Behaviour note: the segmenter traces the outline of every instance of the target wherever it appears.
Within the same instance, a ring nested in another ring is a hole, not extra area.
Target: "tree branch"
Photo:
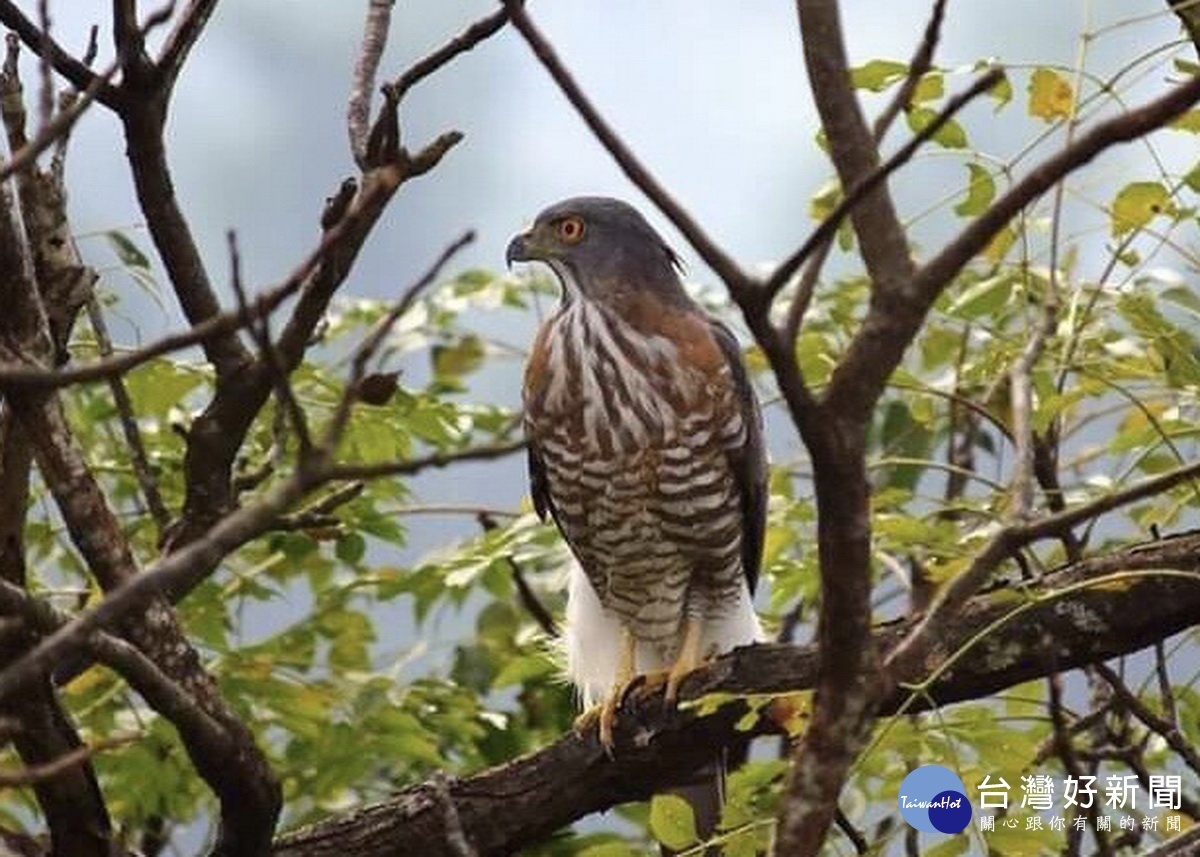
[[[795,252],[776,268],[763,287],[772,299],[817,248],[831,239],[847,215],[851,215],[864,198],[901,167],[909,161],[923,143],[930,139],[956,114],[971,101],[993,88],[1005,75],[1001,68],[993,68],[975,80],[967,90],[952,97],[933,119],[894,154],[855,183]]]
[[[950,620],[957,610],[984,585],[1001,562],[1014,555],[1022,548],[1040,539],[1062,535],[1078,524],[1095,519],[1108,512],[1150,496],[1159,494],[1200,474],[1200,460],[1148,479],[1122,490],[1029,523],[1015,522],[996,532],[967,569],[940,590],[923,618],[916,624],[908,638],[891,652],[885,665],[889,681],[896,682],[894,673],[904,673],[927,656],[933,638],[937,636],[939,625]]]
[[[909,63],[909,67],[905,79],[883,112],[877,117],[873,127],[873,136],[877,145],[881,143],[897,116],[909,107],[913,96],[922,78],[932,67],[932,60],[939,39],[945,12],[946,0],[934,0],[933,7],[920,43]]]
[[[223,312],[182,332],[165,336],[138,349],[87,364],[50,370],[20,362],[0,363],[0,386],[17,388],[50,389],[118,376],[159,356],[186,348],[237,330],[246,324],[267,316],[299,291],[340,241],[348,238],[371,209],[368,194],[358,207],[351,208],[340,220],[324,232],[318,245],[286,279],[251,300],[248,307]]]
[[[183,13],[180,21],[168,37],[159,56],[156,66],[160,86],[169,90],[173,87],[188,55],[205,28],[211,15],[217,4],[217,0],[191,0]]]
[[[723,282],[736,300],[754,302],[759,298],[750,278],[726,252],[712,240],[699,224],[674,197],[653,176],[599,113],[562,62],[553,47],[528,16],[519,0],[504,0],[513,25],[526,40],[534,54],[595,136],[634,184],[654,202]]]
[[[883,700],[880,713],[888,714],[986,697],[1008,687],[1066,669],[1130,653],[1192,626],[1200,617],[1200,535],[1192,534],[1140,546],[1060,570],[1024,592],[1028,599],[1015,607],[1010,589],[977,598],[940,630],[938,653],[956,652],[971,641],[970,657],[961,657],[933,678],[918,697],[898,689]],[[511,853],[541,840],[573,821],[624,802],[644,799],[681,782],[714,747],[726,746],[747,736],[737,725],[746,708],[736,702],[702,718],[688,710],[663,710],[658,697],[633,697],[618,720],[616,758],[607,758],[593,734],[566,736],[549,747],[499,767],[447,783],[466,840],[478,853]],[[437,802],[431,783],[410,787],[383,801],[346,812],[280,837],[275,844],[274,857],[381,857],[393,854],[454,855],[445,837],[444,805]],[[771,644],[738,649],[685,679],[680,697],[691,701],[710,693],[785,694],[816,685],[818,654],[815,648]],[[900,623],[875,630],[874,643],[883,650],[902,638],[911,626]],[[1132,574],[1113,587],[1113,571],[1124,568],[1188,569],[1188,574]],[[932,665],[923,665],[907,676],[914,686],[930,678]],[[1050,646],[1043,644],[1043,628],[1056,628]],[[774,729],[765,719],[754,726],[752,734]]]
[[[877,146],[863,116],[851,83],[837,0],[797,0],[796,5],[811,88],[829,143],[830,153],[843,188],[852,188],[860,177],[871,174],[881,164]],[[908,279],[914,268],[908,249],[906,235],[897,215],[886,183],[879,183],[852,211],[851,217],[874,292],[893,293]]]
[[[170,514],[165,505],[142,438],[133,404],[123,379],[118,376],[111,376],[108,380],[114,404],[130,454],[130,460],[144,500],[160,536],[170,522]],[[100,356],[107,357],[112,355],[112,343],[99,301],[93,296],[88,300],[87,311]]]
[[[395,0],[369,0],[364,26],[364,32],[354,72],[348,106],[347,121],[351,152],[360,169],[368,169],[367,146],[370,127],[370,114],[372,98],[379,62],[386,47],[392,12]]]
[[[432,75],[457,57],[473,48],[499,31],[509,19],[509,9],[503,8],[471,24],[461,33],[408,68],[392,82],[391,87],[398,99],[403,97],[413,86]]]
[[[1196,76],[1143,106],[1097,124],[1056,155],[1050,157],[1024,176],[905,282],[897,299],[882,305],[873,300],[868,314],[833,374],[824,397],[829,401],[837,401],[845,413],[868,414],[878,399],[879,391],[900,361],[937,296],[1015,215],[1062,179],[1115,144],[1135,140],[1164,125],[1200,100],[1200,76]]]
[[[49,58],[54,69],[81,92],[89,90],[95,82],[97,76],[82,62],[66,51],[53,38],[45,38],[40,27],[32,21],[10,0],[0,0],[0,23],[15,33],[28,48],[39,56],[45,46],[49,51]],[[119,92],[111,83],[102,82],[95,96],[98,101],[115,110],[119,105]]]
[[[137,740],[139,736],[122,735],[98,741],[90,745],[83,745],[67,752],[50,761],[29,766],[19,771],[8,772],[0,771],[0,788],[11,788],[35,785],[57,777],[69,770],[87,762],[98,753],[126,745]]]

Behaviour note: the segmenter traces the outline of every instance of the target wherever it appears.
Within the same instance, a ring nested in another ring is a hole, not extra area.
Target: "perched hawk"
[[[569,674],[587,705],[597,702],[599,739],[611,753],[615,718],[625,689],[636,676],[645,676],[652,687],[665,683],[667,700],[674,701],[681,679],[708,657],[761,638],[751,599],[759,572],[767,497],[761,414],[733,335],[699,308],[683,290],[674,253],[635,209],[614,199],[581,196],[543,210],[530,229],[511,240],[506,259],[547,263],[562,284],[562,301],[541,327],[530,354],[523,385],[533,499],[540,516],[552,516],[578,561],[570,579],[566,635]]]

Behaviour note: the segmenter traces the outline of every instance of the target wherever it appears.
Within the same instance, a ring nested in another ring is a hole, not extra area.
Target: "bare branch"
[[[331,418],[323,444],[328,454],[332,454],[341,438],[348,420],[368,363],[383,343],[400,317],[411,308],[418,296],[434,282],[447,262],[464,247],[475,239],[474,231],[468,231],[449,245],[426,271],[423,275],[407,288],[400,298],[390,309],[358,347],[351,361],[351,373],[342,396]]]
[[[663,185],[659,183],[603,118],[564,65],[552,46],[528,16],[518,0],[504,0],[513,24],[521,33],[537,58],[590,129],[632,182],[661,210],[723,282],[738,302],[756,303],[758,297],[750,278],[726,252],[712,240],[699,224]]]
[[[254,298],[245,311],[237,310],[224,312],[197,324],[187,331],[166,336],[141,348],[82,366],[50,370],[15,362],[0,363],[0,385],[18,388],[55,388],[112,377],[125,373],[159,356],[186,348],[240,329],[248,321],[267,316],[302,288],[307,281],[339,243],[350,236],[367,216],[374,216],[375,196],[382,193],[382,187],[364,194],[345,216],[324,233],[319,244],[283,282]]]
[[[131,463],[145,502],[160,536],[170,521],[170,515],[159,491],[157,479],[151,467],[127,388],[120,376],[112,376],[108,380],[114,403],[126,442],[129,448]],[[88,301],[87,310],[100,355],[108,358],[113,352],[111,340],[101,307],[94,295]]]
[[[134,0],[113,0],[116,11],[115,36],[124,74],[122,89],[128,96],[119,114],[124,127],[127,159],[130,165],[138,200],[149,231],[185,317],[193,326],[219,314],[221,310],[204,263],[175,191],[166,152],[164,136],[170,90],[159,86],[152,78],[150,61],[144,52],[144,39],[131,23],[136,17]],[[202,345],[219,378],[239,373],[253,360],[242,342],[233,333],[205,340]]]
[[[480,43],[498,32],[509,19],[509,9],[503,8],[471,24],[461,33],[407,69],[391,83],[391,88],[399,99],[412,87],[433,74],[462,54],[471,50]]]
[[[1115,671],[1103,663],[1096,663],[1093,668],[1109,685],[1122,705],[1126,708],[1151,731],[1160,736],[1163,740],[1193,772],[1200,774],[1200,755],[1192,744],[1184,738],[1177,726],[1169,720],[1157,714],[1127,687],[1125,683]]]
[[[97,76],[82,62],[71,55],[52,39],[45,40],[54,69],[81,92],[89,90]],[[44,41],[40,28],[21,11],[12,0],[0,0],[0,23],[17,34],[21,41],[33,52],[40,54]],[[119,104],[119,94],[116,88],[106,81],[102,81],[95,95],[96,100],[115,110]]]
[[[29,766],[20,771],[10,772],[0,771],[0,788],[10,788],[34,785],[59,776],[64,772],[86,762],[99,753],[132,743],[142,737],[138,735],[119,735],[76,748],[49,762]]]
[[[1200,474],[1200,460],[1145,480],[1137,484],[1081,505],[1033,522],[1010,524],[995,533],[969,567],[940,590],[928,611],[909,636],[888,655],[884,668],[892,674],[909,670],[913,663],[921,661],[927,652],[938,625],[945,622],[985,584],[999,564],[1025,546],[1037,540],[1060,535],[1077,525],[1144,498],[1159,494]]]
[[[1046,296],[1039,323],[1025,345],[1009,374],[1012,412],[1012,426],[1016,449],[1015,469],[1012,486],[1012,517],[1017,520],[1024,520],[1032,513],[1036,470],[1036,449],[1032,418],[1033,399],[1032,373],[1048,339],[1053,335],[1057,323],[1058,297],[1051,290]]]
[[[311,453],[312,443],[305,413],[298,403],[291,386],[288,372],[271,337],[268,314],[252,318],[241,272],[241,259],[235,231],[231,230],[227,233],[231,270],[231,283],[238,305],[238,310],[243,319],[243,326],[249,330],[259,349],[259,359],[271,378],[277,400],[296,434],[301,456]]]
[[[98,85],[80,94],[65,96],[65,105],[54,118],[40,129],[35,139],[13,155],[9,162],[0,169],[0,180],[27,167],[44,151],[52,146],[55,148],[53,163],[55,173],[59,176],[63,174],[66,145],[76,122],[94,102]],[[96,80],[106,80],[116,69],[115,63]]]
[[[386,47],[392,12],[395,0],[369,0],[361,46],[355,68],[349,101],[347,119],[351,151],[360,169],[367,169],[366,151],[369,132],[371,103],[379,62]]]
[[[878,398],[878,392],[898,364],[938,295],[957,275],[1019,211],[1068,175],[1113,145],[1134,140],[1162,126],[1200,100],[1200,76],[1194,77],[1151,102],[1095,125],[1071,144],[1030,171],[903,284],[900,306],[872,306],[826,389],[826,399],[838,402],[843,413],[868,414]]]
[[[932,68],[932,60],[939,39],[945,12],[946,0],[934,0],[933,7],[920,44],[910,61],[906,77],[885,109],[876,119],[873,128],[873,136],[877,144],[881,143],[897,116],[909,106],[911,99],[924,75]]]
[[[774,297],[816,248],[830,240],[847,215],[851,215],[864,198],[896,171],[910,160],[920,146],[939,132],[951,118],[970,102],[995,86],[1005,76],[1001,68],[993,68],[975,80],[968,89],[950,99],[934,118],[894,154],[855,183],[832,210],[796,251],[773,272],[764,287],[770,297]]]
[[[938,651],[960,651],[970,642],[970,654],[933,678],[919,698],[898,690],[882,701],[881,715],[985,697],[1024,681],[1134,651],[1192,625],[1200,611],[1200,583],[1193,571],[1200,565],[1200,537],[1193,535],[1154,543],[1106,557],[1104,564],[1081,564],[1060,570],[1026,593],[1030,599],[1015,606],[1010,593],[981,597],[939,630]],[[584,816],[629,801],[641,800],[681,782],[712,749],[746,739],[747,733],[737,725],[746,709],[736,702],[702,718],[686,705],[664,709],[656,696],[628,699],[618,721],[616,757],[605,756],[594,735],[569,734],[545,749],[481,773],[448,783],[468,845],[481,853],[514,853]],[[411,787],[379,803],[350,810],[278,838],[273,857],[343,857],[347,840],[365,844],[358,857],[380,857],[400,853],[456,857],[446,839],[444,808],[428,783]],[[679,691],[684,700],[698,700],[708,694],[782,694],[815,686],[818,654],[813,646],[763,645],[737,649],[689,676]],[[1132,575],[1111,587],[1113,570],[1132,567],[1191,569],[1189,573]],[[912,626],[904,623],[875,630],[875,645],[886,650]],[[1045,626],[1055,627],[1054,646],[1041,645]],[[750,732],[759,735],[778,728],[763,719]],[[929,677],[923,668],[907,675],[914,685]],[[1016,610],[1022,621],[1006,621]]]
[[[191,0],[182,14],[181,20],[167,38],[156,65],[160,86],[167,89],[172,88],[191,50],[200,36],[217,4],[217,0]]]
[[[804,53],[813,95],[829,142],[831,156],[843,188],[852,188],[860,177],[871,174],[880,164],[878,148],[863,116],[851,83],[837,0],[796,0]],[[901,287],[914,270],[905,234],[897,215],[885,181],[872,188],[850,214],[866,266],[876,292],[890,293]]]

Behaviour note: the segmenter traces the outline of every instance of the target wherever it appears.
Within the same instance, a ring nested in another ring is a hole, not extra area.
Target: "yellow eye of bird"
[[[571,244],[576,244],[583,238],[585,230],[584,223],[582,219],[576,216],[568,216],[559,221],[557,225],[557,232],[559,237],[564,243]]]

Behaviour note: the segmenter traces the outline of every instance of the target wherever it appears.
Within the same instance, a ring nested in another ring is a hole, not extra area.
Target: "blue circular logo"
[[[948,769],[939,765],[925,765],[914,770],[906,776],[901,785],[898,798],[898,804],[902,816],[909,825],[923,832],[959,833],[967,827],[972,817],[972,807],[966,795],[966,789],[958,776]]]

